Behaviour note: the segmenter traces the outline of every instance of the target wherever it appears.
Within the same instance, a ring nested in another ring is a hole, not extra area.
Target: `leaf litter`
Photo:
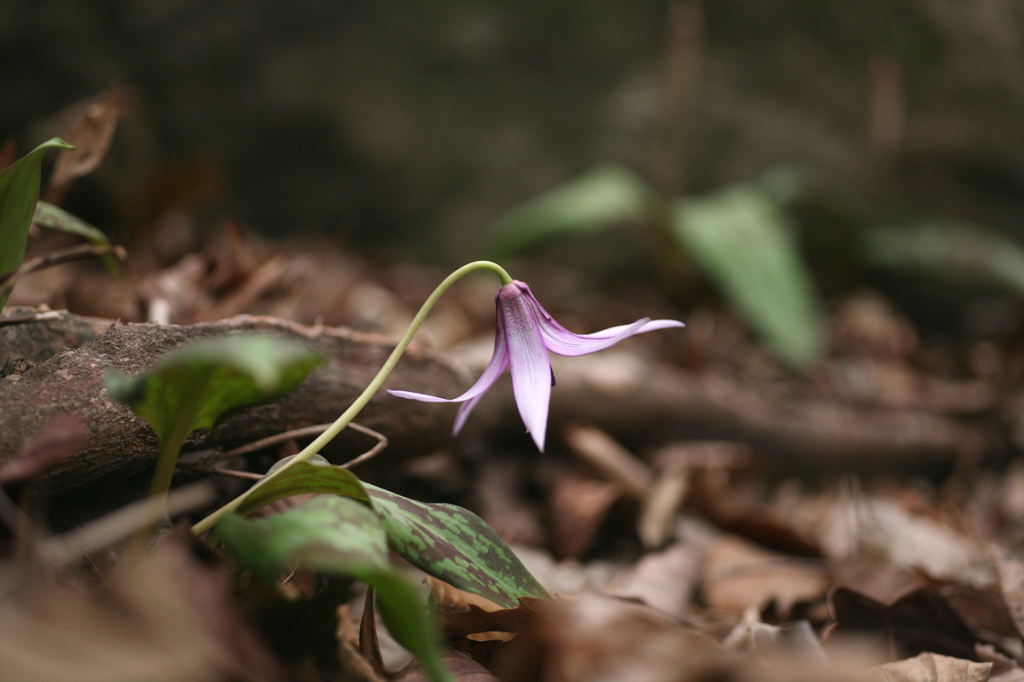
[[[444,664],[457,680],[905,680],[909,681],[1024,680],[1024,470],[1006,459],[1022,442],[1024,355],[1007,339],[942,338],[901,312],[887,292],[864,287],[842,293],[825,306],[828,348],[807,348],[795,365],[820,352],[821,362],[805,374],[794,373],[750,337],[745,327],[717,296],[674,298],[649,277],[617,288],[588,273],[561,269],[539,258],[517,264],[556,316],[582,332],[651,314],[688,320],[681,342],[641,337],[607,354],[556,364],[547,455],[538,456],[520,425],[509,390],[484,399],[463,433],[429,456],[416,456],[392,445],[356,470],[365,488],[339,472],[324,493],[391,500],[408,557],[422,527],[411,529],[396,500],[458,505],[481,515],[552,598],[480,599],[391,556],[397,571],[432,600],[445,642]],[[4,560],[5,591],[0,597],[0,678],[15,680],[427,679],[418,665],[383,671],[345,613],[363,598],[348,578],[281,569],[286,579],[271,589],[224,555],[212,554],[172,532],[132,572],[113,571],[116,539],[67,552],[56,562],[45,551]],[[36,273],[19,282],[3,315],[57,327],[44,305],[107,321],[188,324],[244,313],[395,335],[444,273],[433,267],[397,262],[385,266],[338,243],[271,243],[232,221],[210,222],[197,203],[182,199],[147,225],[117,281],[91,263],[71,263],[64,275]],[[493,312],[473,281],[465,281],[441,301],[413,348],[439,347],[463,361],[466,379],[479,373],[488,356],[462,351],[488,342]],[[4,458],[0,481],[7,492],[45,492],[43,469],[81,445],[81,434],[70,421],[54,425],[21,459]],[[94,155],[65,161],[68,182],[106,152],[118,113],[109,94],[95,102],[90,132],[79,143]],[[223,465],[257,475],[310,440],[301,429],[317,421],[291,424],[297,435],[230,457]],[[65,326],[55,349],[28,332],[32,360],[5,368],[0,382],[45,369],[48,356],[87,344],[93,336]],[[287,524],[290,499],[276,500],[261,523]],[[182,224],[202,227],[185,249],[174,246]],[[178,470],[175,487],[212,475]],[[240,485],[213,474],[221,499]],[[44,529],[47,515],[42,507],[24,509]],[[33,237],[30,253],[52,236]],[[3,528],[4,548],[18,530]]]

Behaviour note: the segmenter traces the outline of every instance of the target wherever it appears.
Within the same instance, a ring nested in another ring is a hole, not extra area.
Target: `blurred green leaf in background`
[[[717,193],[700,198],[679,200],[672,209],[672,232],[686,251],[718,286],[731,304],[788,365],[798,369],[808,369],[819,360],[823,351],[823,322],[815,287],[800,254],[792,225],[774,193],[761,184],[733,185]]]

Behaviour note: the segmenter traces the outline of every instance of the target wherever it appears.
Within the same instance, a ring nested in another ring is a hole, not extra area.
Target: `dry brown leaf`
[[[457,651],[451,651],[446,653],[443,660],[456,682],[498,682],[498,678],[494,677],[487,669],[468,655]],[[414,660],[411,664],[396,677],[393,682],[427,682],[429,678],[421,666],[418,660]]]
[[[550,533],[554,552],[559,559],[574,558],[583,554],[590,545],[598,529],[615,502],[622,496],[622,489],[617,483],[601,481],[575,474],[570,474],[558,478],[553,485],[549,500]]]
[[[637,458],[605,432],[593,427],[573,426],[565,430],[564,438],[571,450],[583,461],[592,467],[608,480],[618,484],[624,492],[638,499],[644,499],[655,479],[654,471],[645,463]]]
[[[510,682],[582,682],[622,680],[633,682],[655,682],[696,679],[690,675],[722,660],[721,650],[714,639],[695,630],[685,627],[663,613],[649,607],[604,596],[587,595],[579,597],[555,600],[538,605],[539,623],[507,645],[507,649],[492,668],[500,679]]]
[[[433,601],[437,607],[443,611],[462,611],[472,606],[488,612],[501,610],[502,606],[484,597],[455,587],[444,581],[429,575],[424,575],[424,583],[430,588]]]
[[[981,663],[969,660],[959,659],[932,653],[923,653],[915,657],[882,665],[877,668],[878,676],[874,679],[887,682],[986,682],[990,679],[991,663]]]
[[[0,602],[0,678],[8,682],[49,682],[53,680],[75,680],[79,682],[162,682],[269,681],[283,679],[278,664],[230,604],[230,574],[219,567],[202,566],[192,555],[186,539],[179,537],[164,541],[150,557],[130,571],[93,590],[82,585],[59,585],[48,581],[31,583],[21,594],[6,594]]]
[[[896,567],[919,570],[934,579],[964,583],[980,588],[993,584],[995,577],[993,566],[981,543],[931,519],[913,515],[895,503],[879,499],[853,499],[845,503],[836,505],[827,523],[822,524],[819,534],[819,541],[827,556],[834,559],[846,559],[865,554],[881,557]]]
[[[636,565],[630,573],[607,591],[614,596],[636,599],[677,618],[683,617],[688,609],[697,580],[706,548],[693,543],[677,543],[660,552],[647,554]]]
[[[1024,565],[1005,549],[994,545],[990,547],[990,552],[996,568],[998,579],[998,584],[1014,626],[1019,634],[1024,638]]]
[[[818,563],[791,557],[764,549],[735,536],[721,536],[709,550],[705,560],[702,583],[705,599],[710,607],[740,614],[751,606],[760,609],[773,600],[782,614],[788,614],[795,603],[812,601],[823,596],[830,584],[824,567]]]
[[[466,610],[442,612],[440,618],[447,636],[452,639],[464,637],[477,633],[490,632],[521,633],[536,627],[539,618],[538,613],[548,601],[523,597],[519,606],[509,609],[487,610],[471,604]]]
[[[961,658],[974,658],[977,637],[941,595],[930,589],[918,589],[897,599],[889,604],[881,603],[850,589],[838,587],[829,594],[829,605],[834,621],[826,632],[828,638],[836,635],[873,636],[887,639],[890,649],[905,657],[925,652],[934,652]]]
[[[106,93],[77,105],[81,109],[78,119],[65,138],[75,149],[61,151],[57,158],[51,178],[47,196],[48,200],[59,202],[60,196],[72,181],[93,171],[101,163],[109,148],[119,118],[121,97],[119,89],[113,85]]]

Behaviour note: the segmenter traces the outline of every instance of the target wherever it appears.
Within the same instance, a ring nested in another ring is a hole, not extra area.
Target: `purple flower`
[[[618,326],[590,334],[578,335],[565,329],[542,307],[524,282],[515,281],[501,287],[496,297],[497,319],[495,345],[491,360],[480,378],[467,392],[452,400],[413,392],[388,390],[394,396],[428,402],[462,402],[454,427],[454,433],[458,433],[470,413],[485,393],[508,368],[511,372],[515,398],[522,419],[538,448],[543,451],[553,376],[547,351],[564,356],[579,356],[603,350],[633,335],[659,329],[685,326],[679,321],[641,319],[629,325]]]

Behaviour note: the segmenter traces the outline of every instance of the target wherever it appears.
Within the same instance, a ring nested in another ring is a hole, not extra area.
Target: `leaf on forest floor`
[[[558,559],[579,558],[591,544],[597,532],[613,506],[623,495],[622,487],[616,483],[598,480],[576,473],[570,473],[557,477],[553,483],[548,500],[551,541],[555,555]]]
[[[279,398],[297,386],[323,360],[318,354],[303,344],[267,336],[232,335],[189,344],[166,356],[152,368],[132,378],[115,369],[108,370],[107,389],[113,399],[128,404],[151,425],[162,444],[172,437],[182,439],[197,428],[210,427],[225,413]]]
[[[285,679],[279,665],[231,603],[231,576],[219,566],[206,566],[194,558],[183,536],[162,543],[152,556],[127,573],[116,575],[100,586],[58,584],[42,578],[28,583],[21,591],[0,596],[0,679],[21,682],[48,682],[52,680],[101,680],[105,682],[180,682],[188,680],[259,682]]]
[[[121,94],[117,87],[113,86],[103,94],[75,105],[80,111],[77,120],[65,137],[74,149],[61,152],[56,160],[47,191],[47,196],[59,199],[74,180],[91,172],[100,165],[108,150],[115,131],[120,113]]]
[[[725,663],[718,643],[711,637],[679,624],[674,618],[649,607],[605,596],[584,595],[537,604],[538,619],[536,624],[506,645],[507,649],[493,667],[495,674],[507,682],[531,682],[541,679],[557,679],[566,682],[582,682],[592,680],[669,680],[730,679],[725,677],[701,677],[700,672],[707,674],[710,665]]]
[[[829,595],[829,606],[835,622],[828,629],[828,638],[838,635],[872,636],[886,639],[890,649],[904,656],[914,656],[923,652],[932,652],[969,660],[974,657],[977,638],[970,628],[942,596],[931,589],[917,589],[889,603],[879,602],[854,590],[838,586]]]
[[[506,608],[517,606],[520,597],[546,598],[550,596],[490,526],[475,514],[456,505],[418,502],[364,483],[375,509],[381,514],[391,545],[398,554],[420,569],[457,587],[487,598]]]
[[[701,572],[701,566],[707,549],[694,542],[674,544],[661,551],[646,554],[626,575],[607,591],[614,596],[636,599],[675,617],[683,617],[687,612]]]
[[[265,494],[258,488],[243,508],[248,513],[260,506],[249,501],[255,498],[264,504],[291,494],[327,493],[342,494],[361,501],[368,495],[373,508],[381,517],[390,544],[396,553],[425,572],[462,589],[484,597],[504,607],[514,607],[521,597],[548,597],[547,593],[493,529],[475,514],[456,505],[421,503],[359,481],[347,470],[331,465],[318,455],[284,473],[281,487],[274,480],[266,487],[271,491]],[[292,470],[300,471],[293,480],[287,476]],[[276,469],[284,465],[283,461],[276,464]]]
[[[57,137],[45,142],[0,173],[0,276],[6,275],[19,267],[24,259],[28,234],[38,198],[40,185],[40,167],[43,155],[49,148],[72,149],[71,145]],[[0,295],[0,309],[5,304],[9,294]]]
[[[241,564],[270,582],[297,565],[323,573],[350,576],[363,581],[375,589],[378,608],[390,632],[396,640],[420,659],[434,682],[450,679],[441,662],[438,650],[438,629],[434,620],[426,610],[415,588],[389,565],[386,534],[380,517],[369,508],[355,500],[335,495],[321,495],[274,516],[250,522],[236,514],[228,514],[217,524],[216,533]]]
[[[878,674],[872,678],[881,682],[985,682],[989,680],[993,664],[949,657],[934,653],[926,652],[914,657],[881,665],[874,670]]]
[[[726,535],[719,538],[709,549],[705,559],[702,580],[704,597],[710,607],[741,614],[749,607],[761,608],[773,601],[781,614],[789,614],[794,604],[813,601],[822,597],[831,584],[821,563],[775,553],[759,547],[735,536]]]
[[[884,499],[855,499],[848,502],[836,504],[819,530],[819,541],[827,556],[832,559],[848,559],[864,553],[882,556],[895,567],[919,570],[934,579],[960,582],[982,588],[993,584],[995,577],[993,566],[981,543],[929,518],[911,514],[898,505]]]
[[[443,663],[448,669],[456,682],[500,682],[487,669],[468,655],[457,651],[447,651],[443,657]],[[396,677],[393,678],[393,682],[426,682],[429,678],[419,661],[414,661]]]

